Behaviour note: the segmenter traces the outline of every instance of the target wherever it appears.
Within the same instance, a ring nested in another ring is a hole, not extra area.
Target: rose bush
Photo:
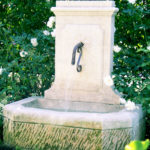
[[[150,138],[150,129],[149,131],[150,123],[150,20],[149,22],[150,14],[150,0],[116,0],[116,6],[120,9],[116,16],[116,21],[115,25],[116,29],[115,36],[115,45],[118,47],[114,49],[114,70],[113,74],[115,86],[118,91],[123,94],[125,99],[129,100],[142,104],[143,108],[146,112],[146,124],[147,128],[146,133],[147,137]]]
[[[1,105],[5,104],[35,95],[44,95],[44,91],[50,87],[51,83],[54,79],[54,53],[55,55],[54,47],[54,43],[55,39],[52,37],[51,32],[53,33],[54,21],[51,28],[47,27],[47,23],[49,19],[54,14],[50,11],[50,7],[56,5],[54,0],[49,1],[45,0],[25,0],[21,1],[15,0],[6,0],[4,1],[0,1],[0,63],[0,101]],[[2,132],[2,121],[0,121],[0,129]],[[0,139],[2,136],[0,133]],[[0,115],[0,120],[2,119]]]
[[[30,0],[20,1],[14,1],[9,0],[5,1],[0,1],[0,8],[1,12],[0,21],[0,79],[0,97],[1,103],[5,104],[10,101],[15,101],[33,95],[43,95],[45,90],[49,87],[54,77],[54,39],[50,33],[54,34],[53,33],[54,21],[54,17],[50,17],[54,14],[50,11],[50,7],[55,6],[55,1],[42,1],[38,0],[34,1]],[[48,18],[52,18],[51,24],[51,28],[47,27]]]

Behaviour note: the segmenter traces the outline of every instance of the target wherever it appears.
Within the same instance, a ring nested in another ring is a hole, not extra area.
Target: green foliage
[[[114,70],[113,75],[115,76],[114,81],[115,81],[115,85],[118,91],[124,94],[124,99],[129,99],[137,103],[139,103],[143,105],[143,107],[147,114],[147,125],[150,124],[149,118],[150,114],[150,20],[149,22],[150,14],[150,1],[148,0],[137,0],[135,4],[131,4],[126,0],[116,0],[116,5],[119,9],[119,11],[116,16],[116,22],[115,24],[116,28],[115,37],[115,45],[118,45],[121,49],[122,50],[118,53],[114,52]],[[149,131],[147,126],[147,133],[150,137]]]
[[[127,145],[125,146],[125,150],[147,150],[150,144],[150,142],[148,138],[147,140],[143,141],[132,141]]]
[[[50,35],[46,35],[42,32],[45,30],[50,33],[54,29],[46,27],[46,24],[50,16],[54,14],[50,11],[50,7],[55,6],[55,0],[47,1],[49,0],[22,0],[24,1],[16,0],[0,0],[0,62],[0,126],[1,134],[3,128],[2,124],[3,122],[3,118],[1,115],[3,105],[15,101],[34,95],[44,95],[44,91],[49,88],[51,83],[54,79],[54,43],[55,39]],[[38,43],[37,47],[31,44],[31,38],[36,38]],[[2,134],[0,135],[0,139],[2,139]]]
[[[29,34],[36,29],[41,29],[50,16],[52,16],[52,12],[50,12],[50,7],[56,3],[54,2],[56,1],[52,0],[48,2],[47,0],[20,0],[0,0],[0,21],[4,26],[7,30],[8,29],[14,33],[18,34],[19,33],[21,34],[25,32],[25,33],[29,33]]]
[[[51,83],[54,79],[54,39],[51,35],[47,36],[43,34],[43,31],[46,30],[52,33],[52,29],[47,27],[46,24],[49,18],[49,17],[53,15],[49,8],[55,5],[55,1],[37,0],[26,0],[22,1],[14,0],[6,0],[4,1],[0,1],[0,9],[1,13],[0,14],[0,65],[3,69],[3,71],[0,75],[0,102],[4,104],[13,101],[20,100],[20,99],[34,95],[43,95],[45,90],[48,89]],[[38,43],[37,47],[31,44],[31,38],[36,38]],[[24,57],[20,54],[24,52],[26,54]]]

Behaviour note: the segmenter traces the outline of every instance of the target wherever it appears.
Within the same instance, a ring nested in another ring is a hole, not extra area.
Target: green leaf
[[[147,150],[149,146],[150,142],[148,138],[146,141],[132,141],[127,145],[125,146],[125,150]]]
[[[150,85],[147,85],[147,87],[150,91]]]
[[[143,150],[147,150],[150,144],[150,142],[148,138],[147,140],[142,142],[143,148]]]
[[[143,48],[141,48],[136,51],[139,52],[150,53],[150,50]]]

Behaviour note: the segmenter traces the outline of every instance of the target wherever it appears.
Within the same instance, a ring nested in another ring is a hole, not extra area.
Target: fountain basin
[[[38,98],[34,100],[33,101],[22,104],[25,107],[44,109],[56,111],[69,112],[79,112],[96,113],[102,113],[117,112],[123,109],[124,109],[124,107],[123,105],[119,105],[105,104],[97,102],[85,102],[79,101],[61,100],[51,100],[44,98]]]
[[[105,150],[105,149],[116,150],[123,150],[125,145],[134,139],[141,139],[144,134],[144,126],[143,113],[141,107],[134,111],[128,111],[121,106],[116,106],[116,110],[117,111],[113,111],[115,106],[110,107],[107,111],[99,111],[100,104],[95,105],[91,103],[88,106],[88,103],[74,102],[75,103],[69,102],[68,109],[65,109],[64,105],[66,105],[64,101],[63,102],[59,101],[48,100],[38,97],[32,97],[10,104],[6,105],[4,109],[4,140],[6,144],[14,146],[18,146],[22,148],[37,149],[52,149],[63,150],[68,149],[77,150],[75,149],[94,150],[100,149]]]

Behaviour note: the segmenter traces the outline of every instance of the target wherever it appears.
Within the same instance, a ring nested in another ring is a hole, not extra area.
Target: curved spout
[[[73,50],[72,57],[72,59],[71,64],[74,65],[75,63],[76,52],[78,49],[78,52],[80,52],[79,49],[81,49],[82,48],[84,44],[81,42],[76,45],[75,46]]]

